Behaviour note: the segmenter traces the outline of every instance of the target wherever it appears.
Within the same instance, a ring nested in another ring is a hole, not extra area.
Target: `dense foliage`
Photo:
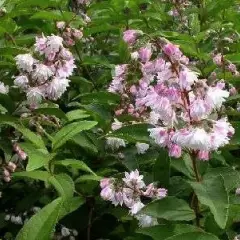
[[[239,64],[240,60],[240,3],[236,0],[36,0],[0,0],[0,73],[0,142],[1,180],[0,239],[35,240],[64,239],[155,240],[235,240],[240,239],[240,159],[239,153],[240,137],[240,95],[238,91],[240,84]]]

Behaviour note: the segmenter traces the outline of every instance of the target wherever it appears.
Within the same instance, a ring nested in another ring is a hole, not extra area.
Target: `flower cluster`
[[[230,71],[233,75],[238,76],[239,76],[239,73],[235,64],[234,64],[230,61],[226,59],[225,58],[221,53],[218,53],[213,56],[213,62],[218,66],[223,68],[227,71]]]
[[[132,59],[133,63],[129,65],[124,64],[116,67],[115,71],[115,75],[109,89],[109,91],[121,94],[122,102],[116,111],[116,115],[127,113],[139,118],[139,121],[151,123],[155,126],[149,130],[150,135],[155,141],[160,146],[168,149],[170,156],[178,158],[182,155],[182,150],[186,150],[197,155],[200,160],[209,160],[209,153],[229,143],[229,141],[234,132],[233,128],[226,118],[219,114],[223,108],[223,104],[230,95],[229,89],[223,80],[217,80],[210,84],[207,79],[199,79],[199,73],[191,69],[191,65],[189,60],[181,51],[178,46],[171,43],[164,39],[153,39],[146,45],[138,49],[135,48],[134,41],[124,38],[132,51]],[[135,75],[141,77],[135,84],[131,84],[127,81],[128,77],[128,72],[132,74],[138,69]]]
[[[156,188],[153,183],[146,186],[145,182],[143,180],[143,176],[139,175],[139,171],[136,170],[129,173],[125,172],[125,178],[119,180],[111,178],[106,178],[101,180],[100,186],[102,190],[101,193],[101,197],[105,200],[109,201],[116,206],[120,205],[120,206],[124,205],[130,209],[129,213],[137,219],[138,219],[140,226],[145,227],[155,225],[157,224],[157,220],[151,217],[144,214],[140,213],[140,210],[145,206],[140,197],[145,197],[153,199],[161,199],[167,196],[167,190],[164,188]]]
[[[57,27],[61,32],[61,36],[62,36],[64,40],[64,44],[67,46],[71,46],[75,45],[76,41],[81,39],[83,36],[83,35],[82,31],[71,27],[66,25],[67,24],[63,21],[55,23]]]
[[[21,54],[16,56],[16,64],[19,70],[20,74],[16,76],[14,82],[15,86],[19,87],[22,91],[26,93],[27,99],[29,104],[34,107],[44,99],[56,100],[59,99],[66,90],[69,85],[70,80],[67,78],[71,76],[75,67],[73,55],[68,49],[64,47],[63,42],[63,38],[55,35],[47,36],[42,35],[42,37],[37,37],[35,45],[35,53],[42,56],[44,60],[38,60],[34,58],[31,54]]]
[[[3,166],[3,180],[6,182],[10,182],[11,180],[11,173],[15,172],[16,168],[17,168],[16,164],[12,162],[8,162],[4,168]]]

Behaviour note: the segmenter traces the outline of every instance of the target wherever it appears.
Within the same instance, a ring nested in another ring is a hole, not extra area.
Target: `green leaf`
[[[167,239],[172,236],[184,233],[194,232],[198,232],[199,230],[200,229],[196,227],[191,225],[183,224],[171,224],[167,225],[159,225],[151,227],[143,228],[137,230],[137,233],[140,233],[149,236],[154,240],[163,240]]]
[[[67,159],[63,160],[57,161],[54,163],[57,165],[61,165],[67,167],[72,167],[72,168],[81,170],[86,172],[93,173],[91,174],[96,175],[84,162],[79,160],[73,159]]]
[[[73,140],[73,142],[86,150],[90,151],[89,152],[89,153],[96,154],[98,153],[98,149],[96,145],[93,142],[89,136],[88,133],[84,132],[82,132],[76,135],[75,136]]]
[[[194,182],[190,182],[190,183],[200,202],[205,205],[209,207],[211,212],[213,215],[216,222],[219,226],[220,228],[224,229],[226,225],[228,217],[229,205],[229,198],[228,193],[225,186],[224,185],[224,180],[222,176],[218,176],[216,177],[211,179],[205,180],[202,182],[198,183]]]
[[[86,111],[78,109],[79,110],[74,110],[67,113],[66,116],[68,120],[68,121],[72,121],[86,118],[90,117],[89,113],[88,115]]]
[[[92,102],[103,104],[115,104],[119,102],[120,102],[120,96],[116,94],[108,92],[99,92],[95,93],[91,93],[78,95],[78,96],[73,99],[77,99],[80,98],[82,102],[83,102],[94,103]]]
[[[84,175],[82,176],[81,176],[74,181],[77,183],[78,183],[90,181],[100,181],[103,177],[92,175]]]
[[[58,198],[46,206],[42,209],[27,222],[17,235],[16,240],[49,240],[54,227],[57,223],[63,202],[63,198]]]
[[[149,142],[149,134],[148,129],[152,126],[148,124],[135,124],[131,125],[125,126],[120,129],[117,130],[110,134],[108,135],[120,138],[126,140],[130,142]]]
[[[36,180],[47,181],[51,175],[49,172],[45,171],[36,170],[38,171],[24,172],[17,172],[13,173],[13,177],[21,177],[26,178],[24,177],[30,178]]]
[[[158,181],[160,184],[162,186],[167,188],[169,186],[170,178],[170,159],[168,155],[167,151],[163,150],[162,149],[157,160],[153,167],[154,181]]]
[[[53,154],[49,154],[47,150],[43,149],[36,149],[33,144],[29,143],[25,142],[27,143],[20,143],[20,147],[27,153],[28,157],[28,163],[26,169],[28,171],[32,171],[40,168],[48,163],[55,155]]]
[[[26,128],[22,125],[18,124],[14,122],[6,121],[5,122],[3,118],[3,121],[0,120],[0,124],[5,124],[9,125],[13,127],[23,134],[24,137],[26,138],[36,146],[41,149],[46,149],[44,142],[40,136],[35,134],[35,133]]]
[[[49,181],[54,187],[58,192],[61,197],[65,199],[73,197],[74,192],[75,188],[74,183],[72,179],[69,175],[65,174],[59,174],[57,175],[51,176],[49,179]]]
[[[66,115],[65,114],[61,109],[57,108],[39,108],[34,111],[34,112],[42,114],[51,115],[53,115],[61,119],[66,119]]]
[[[184,200],[176,198],[177,197],[166,197],[166,198],[149,203],[141,212],[148,215],[158,218],[167,219],[165,220],[174,221],[189,221],[195,219],[195,215],[194,212]]]
[[[55,150],[65,144],[68,140],[72,139],[75,135],[82,131],[91,129],[92,128],[96,125],[97,125],[97,122],[93,121],[83,121],[79,122],[74,122],[70,124],[66,125],[58,132],[56,134],[53,139],[52,145],[53,149],[54,150]]]
[[[191,232],[189,233],[185,233],[173,236],[166,239],[167,240],[194,240],[192,239],[197,240],[218,240],[220,239],[216,236],[208,233],[200,232]]]

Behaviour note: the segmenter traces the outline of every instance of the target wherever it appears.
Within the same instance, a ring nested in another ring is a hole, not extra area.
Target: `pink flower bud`
[[[84,36],[83,35],[82,31],[78,30],[75,29],[73,32],[73,36],[77,39],[79,40],[80,39]]]
[[[15,164],[11,162],[9,162],[8,165],[8,169],[12,172],[14,172],[15,171],[17,167],[16,164]]]
[[[169,44],[164,45],[163,50],[164,53],[170,57],[174,57],[177,60],[179,60],[182,55],[182,53],[179,49],[178,46],[175,45],[171,43],[167,43]]]
[[[120,109],[116,111],[115,112],[116,116],[117,116],[121,115],[124,111],[124,109]]]
[[[213,57],[213,61],[216,65],[221,66],[222,64],[222,54],[218,53],[220,54],[218,54]]]
[[[235,87],[231,87],[229,91],[231,96],[233,96],[237,94],[237,91]]]
[[[8,170],[4,168],[4,169],[3,173],[4,177],[10,177],[10,174]]]
[[[75,45],[75,41],[71,39],[68,39],[66,42],[67,45],[70,46],[74,46]]]
[[[5,177],[3,178],[5,182],[10,182],[11,181],[11,177]]]
[[[19,152],[20,150],[20,148],[18,144],[16,142],[13,146],[13,151],[15,152]]]
[[[137,93],[137,89],[135,85],[132,85],[130,88],[130,93],[134,95]]]
[[[139,53],[139,57],[141,60],[141,61],[145,63],[149,61],[151,57],[152,53],[151,48],[149,47],[142,47],[141,49],[140,47]]]
[[[56,23],[57,28],[62,30],[63,29],[65,28],[65,22],[64,21],[60,21]]]
[[[19,158],[22,160],[26,160],[27,156],[27,154],[23,151],[21,149],[18,153]]]

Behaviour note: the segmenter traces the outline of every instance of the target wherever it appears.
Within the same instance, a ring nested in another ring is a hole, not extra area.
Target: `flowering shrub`
[[[22,240],[74,239],[99,240],[188,240],[192,239],[217,240],[240,240],[240,204],[239,125],[240,97],[239,93],[239,3],[235,0],[160,0],[156,1],[142,0],[6,0],[0,2],[0,53],[1,78],[0,83],[0,138],[1,184],[0,238]]]

